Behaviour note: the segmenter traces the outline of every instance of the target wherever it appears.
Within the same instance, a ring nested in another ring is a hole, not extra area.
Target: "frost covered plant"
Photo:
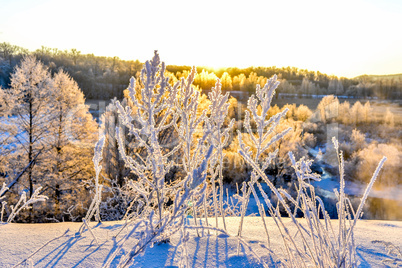
[[[5,192],[9,189],[3,181],[2,189],[1,187],[0,192],[0,201],[4,199],[6,197],[4,196],[3,196]],[[2,201],[1,203],[2,205],[1,207],[0,222],[3,222],[3,218],[5,207],[7,203],[6,201]]]
[[[197,114],[199,92],[193,89],[192,84],[195,74],[194,68],[188,78],[177,82],[173,86],[168,83],[168,78],[164,76],[165,68],[165,63],[160,63],[159,54],[155,51],[153,59],[146,62],[140,76],[142,87],[135,87],[136,80],[132,78],[128,89],[129,93],[129,100],[134,105],[123,107],[119,102],[115,102],[118,109],[120,122],[127,128],[130,135],[134,136],[138,151],[130,156],[126,153],[123,134],[118,126],[116,130],[116,136],[118,141],[120,155],[129,169],[138,179],[129,181],[129,185],[137,197],[137,207],[134,217],[130,217],[131,231],[122,239],[118,249],[109,259],[105,266],[108,266],[118,253],[129,237],[134,237],[137,242],[120,260],[120,266],[125,266],[131,262],[136,255],[143,251],[148,244],[152,243],[169,241],[171,235],[181,230],[190,204],[195,208],[200,207],[204,200],[208,162],[213,153],[213,145],[207,146],[206,141],[209,131],[201,132],[201,137],[197,138],[196,130],[201,129],[201,124],[206,118],[205,111],[202,115]],[[162,146],[160,140],[164,130],[171,127],[176,130],[178,138],[178,144],[171,149]],[[174,165],[181,165],[185,172],[185,176],[169,184],[165,181],[165,177]],[[174,162],[174,154],[180,152],[183,156],[178,164]]]
[[[100,207],[102,199],[102,191],[103,185],[99,184],[99,177],[102,167],[100,164],[102,160],[102,151],[104,146],[105,140],[105,136],[101,135],[98,141],[95,146],[94,153],[93,161],[95,170],[95,184],[94,186],[95,190],[95,194],[93,198],[90,206],[85,217],[83,219],[83,223],[79,229],[79,233],[82,234],[82,233],[86,227],[90,233],[93,237],[97,243],[97,238],[93,233],[88,223],[95,215],[95,219],[97,222],[101,222],[100,213]]]
[[[156,210],[160,221],[163,217],[163,206],[166,193],[164,188],[165,184],[165,176],[173,165],[173,162],[168,160],[169,155],[163,153],[163,149],[158,140],[161,132],[170,126],[174,123],[172,119],[169,124],[165,124],[167,119],[172,113],[172,107],[164,97],[165,93],[170,86],[168,83],[168,78],[164,77],[165,65],[160,66],[159,55],[155,52],[153,59],[146,62],[141,74],[141,80],[144,86],[141,91],[141,99],[137,99],[135,88],[135,79],[131,77],[129,88],[129,95],[134,108],[133,112],[129,106],[123,107],[119,102],[115,102],[119,112],[119,117],[123,125],[128,128],[130,135],[135,136],[138,146],[143,148],[146,152],[145,158],[138,154],[134,156],[130,156],[126,154],[125,149],[124,138],[119,127],[116,128],[116,134],[119,145],[119,149],[120,155],[133,174],[138,176],[138,183],[134,183],[133,187],[145,200],[146,206],[153,206]],[[174,97],[172,92],[177,92],[178,83],[171,90],[170,97]],[[157,123],[156,117],[162,113],[164,113],[162,120]],[[171,153],[172,154],[180,148],[176,147]]]
[[[49,197],[42,195],[39,194],[42,188],[43,187],[38,187],[35,191],[33,195],[27,201],[26,192],[27,191],[23,191],[21,195],[19,200],[15,206],[11,205],[10,208],[11,208],[11,212],[9,216],[8,215],[7,223],[8,223],[12,222],[19,212],[25,209],[28,209],[30,205],[32,205],[35,203],[42,201],[46,201]],[[1,187],[0,192],[0,201],[6,198],[4,195],[9,189],[3,181],[2,189]],[[3,222],[3,219],[5,210],[7,203],[7,201],[2,201],[1,203],[0,222]]]
[[[291,267],[303,267],[311,265],[318,267],[357,267],[356,254],[356,246],[354,240],[354,231],[357,221],[361,217],[364,204],[373,185],[386,159],[387,158],[383,158],[377,167],[356,211],[354,211],[350,201],[346,196],[344,192],[345,185],[343,159],[342,152],[339,153],[337,140],[333,139],[338,154],[340,179],[340,191],[336,193],[338,200],[337,206],[338,218],[338,232],[332,225],[328,214],[325,209],[324,204],[320,197],[315,195],[314,187],[310,183],[311,180],[320,180],[319,176],[311,172],[310,166],[313,162],[301,158],[297,163],[291,151],[289,155],[298,180],[296,185],[297,195],[296,200],[282,189],[277,190],[264,173],[253,160],[245,156],[246,160],[268,185],[273,193],[279,201],[277,206],[274,206],[262,188],[259,182],[256,183],[263,197],[269,213],[275,222],[282,236],[287,255],[287,259],[283,261],[284,266]],[[279,210],[279,204],[283,207],[286,213],[296,228],[296,232],[292,234],[283,221],[283,218]],[[302,218],[295,218],[297,209],[302,214]],[[295,210],[292,212],[289,205],[289,202],[295,206]]]
[[[206,109],[199,115],[198,108],[200,101],[200,92],[194,89],[192,85],[197,70],[193,67],[187,79],[182,78],[180,84],[176,83],[180,87],[177,87],[177,94],[175,88],[170,92],[178,97],[171,96],[170,100],[175,109],[174,120],[174,127],[179,138],[179,145],[175,148],[179,148],[183,155],[177,164],[183,167],[184,173],[189,175],[189,179],[191,182],[191,188],[195,188],[204,183],[203,191],[191,197],[191,204],[196,225],[197,223],[197,209],[201,204],[205,204],[206,186],[205,182],[206,172],[203,176],[194,173],[204,160],[207,151],[212,151],[214,144],[208,145],[206,141],[210,137],[212,132],[210,128],[205,128],[203,124],[207,124]]]
[[[190,257],[188,254],[187,247],[187,243],[189,239],[189,232],[185,229],[185,225],[184,224],[182,228],[180,231],[180,238],[179,242],[177,246],[179,251],[180,251],[180,258],[179,267],[190,267],[189,262]]]
[[[225,214],[223,206],[224,201],[223,198],[223,160],[225,155],[223,152],[223,148],[228,145],[229,133],[235,123],[233,118],[225,129],[224,124],[228,113],[229,105],[228,101],[229,93],[222,94],[220,79],[219,78],[209,94],[209,98],[211,101],[210,109],[211,115],[208,121],[206,122],[211,132],[209,139],[210,144],[214,146],[216,150],[215,156],[212,160],[211,169],[211,182],[215,207],[216,227],[218,227],[218,207],[215,185],[215,177],[218,177],[219,185],[219,208],[222,218],[225,231],[226,229]]]
[[[9,188],[6,186],[5,182],[3,182],[2,188],[0,190],[0,201],[6,197],[3,196],[5,192],[7,192]]]
[[[242,142],[242,133],[238,132],[240,148],[238,152],[252,168],[251,180],[247,184],[243,183],[243,194],[240,198],[242,202],[241,217],[238,234],[240,240],[244,215],[251,191],[255,197],[265,229],[268,246],[270,242],[267,228],[264,219],[265,207],[259,200],[255,186],[255,184],[264,199],[268,212],[275,222],[282,236],[288,259],[283,261],[284,266],[295,267],[303,267],[311,265],[319,267],[356,267],[356,247],[353,234],[357,221],[361,216],[364,204],[376,178],[386,159],[382,159],[377,167],[356,211],[353,208],[344,191],[345,183],[343,152],[339,152],[338,143],[335,139],[333,140],[338,157],[340,178],[340,191],[336,193],[338,200],[337,206],[338,218],[338,232],[332,227],[329,216],[325,209],[323,201],[315,194],[314,187],[310,184],[310,180],[320,180],[319,176],[312,173],[310,166],[313,162],[301,158],[297,163],[291,151],[289,155],[298,180],[296,185],[297,195],[295,199],[282,189],[277,189],[264,172],[275,155],[277,151],[266,156],[264,154],[268,147],[285,135],[289,129],[275,135],[272,135],[275,128],[279,123],[280,118],[286,114],[286,110],[266,120],[266,116],[274,91],[278,84],[276,77],[272,77],[263,89],[257,87],[257,98],[253,96],[249,99],[248,108],[252,113],[257,128],[255,137],[250,125],[250,116],[247,111],[244,125],[251,139],[254,149],[254,153]],[[285,224],[279,209],[280,205],[296,227],[296,233],[291,233]],[[278,200],[278,204],[274,206],[258,181],[260,177],[269,187],[273,196]],[[295,218],[298,211],[303,215],[303,220]],[[292,212],[290,204],[296,207]]]
[[[43,187],[38,187],[34,192],[32,196],[27,200],[26,191],[23,191],[19,200],[15,206],[11,205],[10,208],[11,208],[11,212],[7,220],[7,224],[13,221],[14,219],[18,214],[18,213],[24,209],[28,209],[30,205],[31,205],[38,202],[45,201],[49,198],[48,197],[43,195],[39,194],[42,188]]]
[[[100,214],[100,206],[102,197],[101,197],[103,185],[99,184],[99,177],[102,167],[100,164],[102,160],[102,151],[104,146],[105,140],[105,136],[102,135],[99,140],[95,145],[93,161],[95,170],[95,193],[94,197],[85,217],[85,222],[89,222],[95,214],[95,220],[99,222],[101,221]]]
[[[268,111],[270,108],[272,99],[279,84],[276,75],[269,79],[262,89],[258,83],[256,89],[256,94],[251,96],[248,102],[247,107],[249,111],[246,111],[244,126],[251,140],[253,148],[256,150],[254,154],[244,143],[242,138],[243,134],[238,130],[238,136],[240,148],[239,152],[250,165],[250,161],[261,170],[265,171],[271,162],[276,156],[278,149],[272,153],[269,153],[267,158],[267,152],[271,145],[283,138],[292,128],[289,128],[277,134],[275,134],[276,127],[279,125],[280,121],[286,114],[288,110],[287,108],[281,112],[269,118],[268,118]],[[244,193],[241,211],[241,218],[238,230],[238,236],[240,237],[242,232],[243,222],[247,207],[250,195],[255,184],[261,175],[257,173],[256,169],[253,169],[248,185],[243,186],[245,190]],[[255,134],[251,127],[250,120],[252,118],[256,125],[256,129]],[[260,207],[260,203],[256,205]],[[258,200],[257,196],[254,197]]]
[[[356,246],[354,242],[354,229],[358,220],[360,219],[363,213],[363,208],[369,194],[377,177],[387,158],[383,157],[379,163],[368,184],[355,213],[350,201],[346,196],[344,191],[345,185],[344,162],[342,151],[339,152],[339,145],[337,140],[333,137],[333,142],[338,156],[340,180],[340,189],[339,193],[335,192],[337,196],[338,200],[337,206],[339,230],[338,230],[336,247],[337,255],[334,259],[335,267],[350,266],[356,266]]]

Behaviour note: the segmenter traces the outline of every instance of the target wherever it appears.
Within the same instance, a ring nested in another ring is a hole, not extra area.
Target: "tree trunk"
[[[29,141],[28,160],[28,164],[31,163],[31,162],[33,158],[33,119],[32,104],[32,100],[29,100],[29,134]],[[34,165],[29,165],[28,172],[28,177],[30,189],[30,192],[29,197],[31,198],[33,194],[33,187],[32,170],[32,166]]]
[[[58,181],[59,177],[62,172],[61,163],[61,158],[62,140],[61,142],[62,136],[62,132],[63,114],[62,112],[63,110],[61,106],[59,109],[59,125],[58,130],[57,145],[56,149],[57,153],[56,160],[56,169],[57,179]],[[56,182],[55,189],[55,201],[54,199],[55,205],[55,219],[60,212],[60,204],[59,200],[61,195],[60,186],[58,182]]]
[[[54,199],[55,205],[55,214],[54,216],[56,219],[59,214],[60,210],[60,206],[59,202],[60,198],[60,188],[59,184],[56,184],[55,189],[55,195]]]

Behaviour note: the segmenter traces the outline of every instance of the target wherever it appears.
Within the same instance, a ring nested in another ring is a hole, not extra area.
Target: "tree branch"
[[[1,194],[0,197],[4,196],[6,192],[8,192],[18,181],[30,166],[33,165],[37,158],[41,153],[43,149],[41,149],[35,156],[32,160],[17,176],[7,187],[8,189]]]

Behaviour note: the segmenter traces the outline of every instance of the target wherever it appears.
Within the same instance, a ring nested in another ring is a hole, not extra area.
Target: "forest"
[[[243,225],[249,215],[256,215],[265,226],[264,234],[270,242],[265,216],[271,217],[280,231],[287,252],[280,262],[289,267],[313,264],[319,267],[355,266],[356,254],[353,232],[359,218],[401,220],[399,194],[402,183],[401,172],[402,143],[400,106],[393,104],[384,109],[381,100],[402,98],[402,75],[386,77],[364,76],[348,79],[295,68],[253,67],[242,69],[213,70],[205,67],[171,66],[161,61],[156,50],[152,59],[144,63],[82,54],[78,50],[61,51],[44,47],[33,52],[2,42],[0,50],[0,177],[1,222],[39,223],[58,222],[82,222],[79,233],[88,230],[97,242],[88,223],[124,220],[128,229],[123,239],[135,238],[135,244],[118,259],[119,249],[113,252],[104,266],[109,266],[116,261],[123,267],[130,264],[149,244],[168,243],[173,235],[180,234],[181,266],[187,267],[186,243],[190,232],[194,235],[204,231],[228,234],[230,217],[238,217],[237,250],[248,245],[242,239]],[[320,99],[316,108],[294,104],[276,105],[275,100],[284,96],[300,98],[308,96]],[[95,120],[85,102],[91,99],[110,100],[104,112]],[[295,229],[295,234],[289,234],[283,222],[289,218]],[[328,227],[333,219],[339,220],[339,229],[335,231]],[[377,198],[384,190],[390,194],[387,198]],[[335,193],[328,182],[337,185]],[[195,224],[185,224],[191,218]],[[341,236],[342,243],[335,242]]]
[[[193,84],[206,91],[210,90],[215,84],[217,77],[222,82],[222,91],[242,91],[250,95],[254,92],[256,84],[265,84],[266,80],[276,74],[281,82],[277,90],[276,97],[285,94],[298,96],[335,95],[344,97],[357,98],[402,99],[402,74],[382,76],[374,76],[364,75],[350,79],[294,67],[250,67],[243,69],[235,67],[217,70],[211,68],[200,66]],[[0,85],[8,87],[10,80],[10,75],[15,67],[24,55],[33,55],[48,66],[50,72],[55,73],[61,68],[71,76],[78,84],[87,99],[97,99],[108,100],[116,97],[120,99],[130,77],[139,75],[142,65],[138,60],[125,61],[115,57],[102,57],[91,54],[82,54],[77,49],[61,50],[54,48],[42,47],[32,52],[18,46],[3,42],[0,46]],[[170,76],[174,76],[179,79],[191,70],[191,66],[183,66],[167,65],[166,70]]]

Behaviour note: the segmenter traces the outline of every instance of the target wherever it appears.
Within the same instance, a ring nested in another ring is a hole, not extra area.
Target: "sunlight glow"
[[[340,76],[352,77],[363,74],[379,74],[402,73],[402,38],[398,29],[402,24],[402,5],[396,1],[338,1],[334,2],[322,1],[250,1],[246,2],[224,1],[115,1],[55,1],[1,0],[0,42],[7,42],[34,50],[42,45],[53,48],[66,49],[76,48],[83,53],[91,53],[101,56],[117,56],[123,59],[138,59],[142,62],[152,56],[154,49],[158,49],[163,60],[168,64],[222,67],[235,66],[239,67],[258,66],[292,66]]]

